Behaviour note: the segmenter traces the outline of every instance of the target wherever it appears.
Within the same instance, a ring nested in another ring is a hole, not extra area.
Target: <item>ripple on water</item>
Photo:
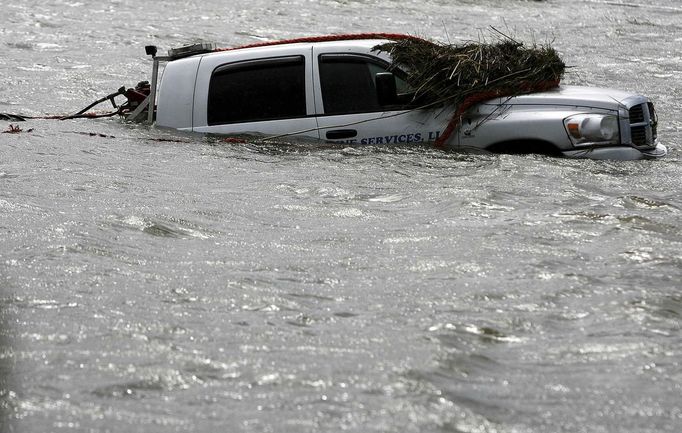
[[[137,230],[150,235],[163,238],[188,238],[209,239],[211,235],[202,232],[198,225],[186,220],[179,219],[170,217],[166,219],[135,216],[133,215],[125,217],[113,215],[108,218],[108,223],[115,227]]]
[[[121,398],[144,398],[150,395],[166,391],[180,390],[189,388],[191,383],[197,383],[198,380],[183,376],[178,370],[167,370],[160,372],[150,372],[139,379],[97,387],[92,392],[93,395],[98,397]]]

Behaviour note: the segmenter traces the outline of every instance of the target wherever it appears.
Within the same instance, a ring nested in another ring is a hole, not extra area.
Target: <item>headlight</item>
[[[565,128],[574,146],[583,146],[606,145],[619,144],[620,140],[618,116],[609,115],[584,114],[567,117],[564,121]]]

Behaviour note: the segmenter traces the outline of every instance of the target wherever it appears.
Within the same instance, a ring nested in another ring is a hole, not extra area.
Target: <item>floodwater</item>
[[[601,162],[535,156],[464,155],[420,147],[330,147],[295,141],[273,145],[216,143],[205,138],[125,124],[116,119],[22,122],[23,133],[0,135],[0,430],[19,432],[466,432],[474,433],[617,432],[682,432],[682,162],[682,4],[678,1],[369,0],[131,1],[24,0],[3,3],[0,30],[0,111],[33,115],[70,113],[115,90],[148,79],[151,67],[143,45],[176,46],[203,40],[229,46],[274,39],[343,32],[404,32],[451,42],[491,37],[490,26],[527,42],[552,42],[570,66],[565,83],[616,87],[646,94],[656,102],[660,119],[659,136],[670,149],[669,157],[659,161]]]

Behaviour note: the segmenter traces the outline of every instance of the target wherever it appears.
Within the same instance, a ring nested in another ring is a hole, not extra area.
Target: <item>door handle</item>
[[[351,129],[339,129],[337,130],[330,130],[326,132],[326,138],[332,140],[344,139],[348,138],[352,138],[357,136],[357,130]]]

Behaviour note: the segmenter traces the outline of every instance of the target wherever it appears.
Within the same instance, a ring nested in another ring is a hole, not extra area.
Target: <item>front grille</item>
[[[636,146],[643,146],[647,145],[646,128],[645,126],[632,126],[631,129],[631,133],[632,143]]]
[[[637,147],[650,147],[655,145],[656,135],[657,119],[655,114],[654,105],[650,102],[641,104],[630,107],[629,114],[629,119],[631,134],[631,143]]]
[[[644,122],[644,108],[643,110],[644,105],[640,104],[635,106],[631,108],[629,112],[630,122],[632,124]]]

